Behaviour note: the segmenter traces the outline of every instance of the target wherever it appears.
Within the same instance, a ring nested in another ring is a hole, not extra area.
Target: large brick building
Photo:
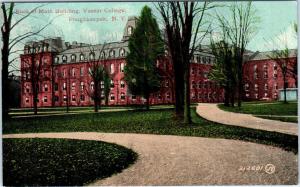
[[[109,98],[109,105],[128,105],[141,104],[145,102],[143,98],[131,94],[127,88],[126,82],[124,80],[124,68],[126,64],[125,58],[128,52],[128,38],[132,33],[136,23],[136,18],[129,18],[125,27],[123,37],[121,41],[106,44],[90,45],[74,42],[64,42],[60,37],[47,39],[40,41],[27,42],[24,47],[24,52],[21,56],[21,107],[33,107],[33,103],[31,79],[32,75],[30,70],[32,61],[37,63],[41,63],[41,70],[39,76],[39,80],[38,107],[63,106],[68,104],[71,106],[86,106],[93,105],[91,94],[94,88],[94,84],[89,74],[90,62],[98,59],[110,73],[111,83]],[[280,72],[278,68],[278,78],[272,79],[274,68],[274,63],[269,60],[261,57],[264,53],[248,53],[248,60],[245,65],[244,73],[245,85],[247,85],[245,92],[245,99],[261,99],[265,97],[269,97],[275,100],[276,89],[283,88],[283,85]],[[219,85],[208,79],[208,74],[214,61],[214,56],[210,54],[209,49],[204,49],[194,55],[192,60],[190,72],[191,92],[191,102],[223,102],[223,91]],[[173,74],[172,67],[167,53],[155,63],[162,78],[160,91],[150,95],[150,104],[167,104],[174,103]],[[268,77],[264,79],[253,77],[253,69],[256,67],[257,74],[263,74],[262,70],[264,70],[267,65]],[[289,77],[289,83],[292,87],[294,82]],[[269,89],[263,90],[266,83]],[[273,89],[274,84],[278,87]]]

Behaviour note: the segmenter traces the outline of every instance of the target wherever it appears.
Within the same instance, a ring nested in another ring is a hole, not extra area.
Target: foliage
[[[3,139],[3,177],[5,186],[43,186],[41,185],[48,186],[68,186],[77,185],[81,186],[95,180],[107,177],[127,167],[135,161],[137,157],[137,154],[127,148],[114,144],[97,141],[54,139]]]
[[[131,93],[135,95],[140,95],[144,97],[147,101],[147,105],[149,105],[149,98],[150,94],[159,90],[160,86],[160,77],[157,69],[155,65],[159,55],[160,55],[164,52],[162,39],[161,38],[161,34],[157,23],[151,12],[151,9],[146,6],[142,10],[140,16],[137,21],[136,27],[134,31],[129,40],[129,49],[130,51],[126,59],[127,64],[125,68],[125,80]]]
[[[3,133],[18,133],[41,132],[102,132],[125,133],[159,134],[170,135],[192,136],[218,138],[234,139],[259,143],[276,146],[287,150],[291,150],[296,153],[298,148],[297,141],[297,136],[288,135],[280,133],[245,128],[219,124],[205,120],[197,115],[194,108],[191,113],[193,125],[188,126],[182,125],[182,123],[173,120],[173,110],[167,109],[161,110],[152,110],[145,112],[145,110],[104,113],[78,114],[74,115],[56,116],[33,118],[26,118],[26,120],[16,119],[12,119],[4,125]]]

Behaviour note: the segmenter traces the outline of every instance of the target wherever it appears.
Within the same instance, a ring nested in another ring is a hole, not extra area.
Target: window
[[[84,74],[84,67],[80,67],[80,76],[83,76]]]
[[[169,91],[166,95],[166,99],[169,100],[170,100],[171,96],[170,98],[170,94]]]
[[[249,84],[247,82],[244,87],[245,91],[249,91]]]
[[[125,93],[122,92],[120,98],[121,100],[125,100]]]
[[[100,84],[101,89],[105,88],[104,87],[104,81],[101,81]]]
[[[131,98],[132,100],[136,100],[136,95],[132,95]]]
[[[115,55],[115,51],[114,50],[110,50],[109,55],[109,57],[114,57]]]
[[[198,84],[198,88],[202,88],[202,84],[199,80]]]
[[[63,90],[67,90],[66,89],[67,85],[66,87],[66,82],[64,82],[63,85]]]
[[[249,97],[250,96],[248,92],[246,95],[246,97]]]
[[[191,70],[191,74],[194,75],[195,73],[195,68],[192,68]]]
[[[115,100],[115,97],[113,93],[111,94],[110,95],[110,100],[113,101]]]
[[[75,77],[76,73],[75,68],[72,68],[71,72],[72,70],[72,76]]]
[[[25,99],[26,104],[27,103],[29,103],[29,98],[27,96]]]
[[[208,73],[206,72],[204,72],[203,75],[204,78],[207,78],[208,77]]]
[[[268,77],[268,69],[266,64],[265,63],[263,67],[264,71],[264,76],[263,74],[264,79],[267,79]]]
[[[30,79],[30,72],[28,70],[26,73],[26,80]]]
[[[74,95],[72,95],[72,102],[75,102],[76,100],[76,96]]]
[[[84,82],[81,82],[80,85],[80,90],[83,91],[84,89]]]
[[[121,63],[120,66],[120,72],[124,72],[124,68],[125,64],[123,63]]]
[[[120,56],[123,57],[125,56],[125,51],[122,47],[120,50]]]
[[[47,103],[47,96],[44,96],[43,101],[45,103]]]
[[[26,85],[25,88],[26,88],[26,92],[29,93],[30,92],[30,88],[29,85]]]
[[[258,85],[256,83],[254,86],[255,91],[259,90],[258,89]]]
[[[80,101],[85,101],[85,96],[84,95],[80,95]]]
[[[255,94],[255,99],[258,99],[258,93]]]
[[[257,79],[258,77],[257,69],[257,65],[254,65],[253,70],[254,68],[254,79]]]
[[[198,93],[198,99],[201,99],[202,97],[202,93]]]
[[[76,83],[74,82],[73,81],[71,89],[74,91],[75,91]]]
[[[196,99],[196,97],[195,93],[192,93],[192,99]]]
[[[165,85],[165,87],[169,87],[169,80],[166,80]]]
[[[91,52],[90,55],[90,60],[95,60],[95,56],[94,52]]]
[[[274,85],[274,89],[277,90],[278,90],[278,84],[276,82]]]
[[[84,61],[84,54],[80,54],[80,61]]]
[[[127,32],[129,36],[132,35],[133,31],[133,27],[129,26],[127,29]]]
[[[113,74],[114,72],[114,64],[111,64],[110,67],[110,73]]]
[[[266,90],[267,92],[268,88],[268,84],[264,84],[264,90]]]
[[[162,99],[161,94],[158,94],[158,99],[161,100]]]
[[[278,95],[275,91],[274,95],[274,99],[277,99],[278,97]]]
[[[65,94],[63,97],[63,101],[66,102],[67,102],[67,96]]]
[[[59,57],[55,57],[54,62],[57,63],[59,62]]]
[[[276,80],[277,76],[277,66],[278,65],[274,64],[273,69],[273,76]]]
[[[196,84],[195,81],[192,81],[192,89],[196,88]]]
[[[76,61],[76,56],[77,55],[73,54],[71,56],[71,61],[74,62]]]
[[[62,56],[62,62],[65,63],[67,62],[67,56],[63,55],[65,56]]]
[[[115,81],[111,80],[111,84],[110,87],[113,88],[114,88],[114,82]]]
[[[105,52],[103,50],[100,55],[100,58],[103,59],[105,58]]]
[[[94,82],[91,82],[90,86],[92,91],[93,89],[94,91]]]
[[[57,102],[59,101],[59,97],[58,96],[54,96],[54,101]]]
[[[48,85],[46,83],[44,86],[44,91],[47,92],[48,92]]]
[[[125,88],[125,83],[122,79],[120,82],[120,86],[121,88]]]

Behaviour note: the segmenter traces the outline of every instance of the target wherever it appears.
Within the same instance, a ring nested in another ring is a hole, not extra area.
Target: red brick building
[[[89,74],[89,65],[91,61],[100,60],[108,71],[112,80],[109,97],[109,105],[130,105],[141,104],[145,102],[143,98],[130,94],[124,79],[124,67],[126,63],[125,57],[128,52],[128,38],[132,33],[135,26],[136,19],[132,16],[128,21],[125,27],[123,37],[121,41],[106,44],[90,45],[74,42],[64,42],[60,37],[47,39],[40,41],[27,42],[24,48],[24,54],[21,55],[21,107],[33,107],[33,101],[30,68],[30,64],[41,59],[41,67],[41,71],[39,77],[38,107],[66,106],[68,101],[69,106],[86,106],[93,105],[93,101],[90,94],[94,88],[94,84]],[[249,53],[248,60],[245,64],[244,72],[245,94],[245,99],[249,100],[269,98],[270,99],[276,99],[277,90],[283,87],[282,76],[279,68],[276,69],[273,62],[269,59],[265,58],[266,54],[257,52],[255,53]],[[191,102],[223,102],[223,90],[219,85],[208,79],[208,75],[214,61],[214,57],[208,49],[196,53],[192,60],[190,72],[191,94]],[[150,95],[150,104],[169,104],[174,103],[173,74],[172,67],[167,54],[158,60],[156,65],[162,78],[161,83],[161,89],[156,93]],[[295,82],[289,77],[289,87],[294,87]],[[276,70],[277,78],[272,77]],[[295,56],[290,57],[296,62]],[[265,77],[265,69],[267,72],[267,77]],[[32,59],[32,54],[36,55]]]
[[[43,56],[41,62],[41,69],[39,82],[38,107],[65,106],[68,101],[70,106],[86,106],[93,105],[93,101],[90,94],[94,88],[94,84],[89,74],[89,65],[91,61],[100,59],[103,64],[110,74],[110,78],[112,79],[109,97],[109,105],[130,105],[141,104],[146,101],[142,98],[131,94],[130,93],[124,80],[124,67],[126,64],[125,58],[128,51],[128,39],[132,32],[135,25],[136,18],[129,18],[124,30],[123,39],[119,42],[110,43],[103,45],[89,45],[82,43],[73,42],[71,43],[65,42],[60,38],[46,39],[42,41],[30,42],[26,43],[24,49],[24,53],[21,57],[21,75],[22,79],[21,84],[21,107],[33,107],[33,102],[30,69],[33,53],[35,54],[34,61],[38,60],[41,54]],[[215,57],[208,53],[203,52],[196,54],[191,65],[191,102],[222,102],[223,98],[223,93],[222,89],[207,77]],[[156,93],[150,95],[150,104],[170,104],[174,102],[172,66],[167,55],[165,55],[156,64],[162,77],[161,84],[161,89]]]
[[[243,75],[244,89],[245,94],[244,95],[244,100],[277,100],[279,97],[279,90],[284,88],[283,76],[281,68],[281,64],[279,64],[269,58],[272,54],[272,52],[257,52],[253,53],[250,53],[247,61],[244,65]],[[288,69],[290,70],[294,68],[295,63],[297,63],[297,50],[291,50],[288,61]],[[294,77],[292,73],[288,70],[287,77],[287,88],[297,88],[296,81],[297,77]]]

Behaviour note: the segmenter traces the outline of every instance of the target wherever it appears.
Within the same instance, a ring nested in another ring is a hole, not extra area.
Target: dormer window
[[[95,60],[95,56],[94,52],[91,52],[89,56],[90,60]]]
[[[129,26],[127,29],[127,32],[129,36],[132,35],[133,31],[133,27]]]
[[[77,55],[73,54],[71,56],[71,61],[74,62],[76,61],[76,56]]]
[[[114,57],[115,55],[115,51],[114,50],[110,50],[109,55],[110,57]]]
[[[55,57],[55,63],[58,63],[59,61],[59,57]]]
[[[44,48],[43,51],[46,52],[48,51],[48,44],[44,44]]]
[[[67,62],[67,56],[62,56],[62,62],[65,63]]]
[[[105,58],[105,52],[103,50],[100,55],[100,58],[103,59]]]
[[[80,61],[84,61],[84,55],[82,54],[80,54]]]
[[[120,50],[120,56],[123,57],[125,56],[125,51],[122,47]]]

